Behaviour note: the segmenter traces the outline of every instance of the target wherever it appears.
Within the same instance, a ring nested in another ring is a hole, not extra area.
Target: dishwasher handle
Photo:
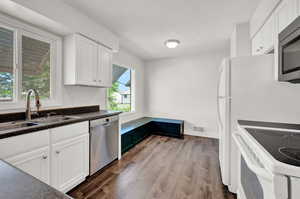
[[[102,124],[104,127],[107,127],[111,126],[111,122],[109,122]]]
[[[111,123],[119,120],[118,116],[112,116],[114,117],[109,117],[100,119],[92,120],[90,122],[90,129],[92,129],[98,126],[102,126],[107,127],[111,125]]]

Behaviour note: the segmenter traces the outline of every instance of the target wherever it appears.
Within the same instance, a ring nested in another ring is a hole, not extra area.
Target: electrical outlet
[[[194,131],[203,132],[204,130],[204,128],[203,127],[195,126],[193,128]]]

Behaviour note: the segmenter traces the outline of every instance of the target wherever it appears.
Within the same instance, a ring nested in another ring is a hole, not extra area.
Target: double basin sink
[[[35,126],[42,124],[47,124],[66,121],[72,119],[76,119],[80,117],[73,116],[69,116],[57,115],[58,116],[43,117],[28,121],[19,121],[11,122],[0,124],[0,131],[11,130],[22,128],[30,127]]]

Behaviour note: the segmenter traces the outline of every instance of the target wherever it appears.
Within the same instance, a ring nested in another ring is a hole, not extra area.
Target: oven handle
[[[244,159],[250,169],[259,176],[267,180],[272,181],[273,181],[273,175],[272,173],[267,171],[264,166],[260,163],[256,156],[251,153],[251,150],[248,145],[244,140],[241,135],[237,134],[239,133],[234,133],[233,136],[234,139],[237,144]]]

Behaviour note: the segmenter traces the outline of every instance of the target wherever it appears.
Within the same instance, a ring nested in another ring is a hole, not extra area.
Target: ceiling
[[[105,26],[115,33],[120,37],[120,45],[145,60],[173,57],[196,53],[228,48],[230,35],[231,35],[235,23],[248,21],[258,4],[259,0],[120,0],[63,0],[68,4],[77,9],[83,12],[91,18]],[[169,49],[164,46],[164,41],[175,38],[180,40],[181,44],[175,49]]]

